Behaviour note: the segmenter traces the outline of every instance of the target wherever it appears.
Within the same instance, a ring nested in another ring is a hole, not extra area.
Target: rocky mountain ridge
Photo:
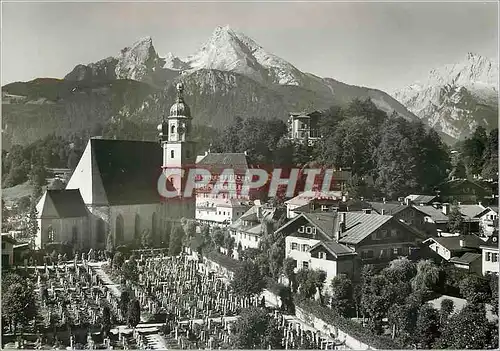
[[[498,63],[485,57],[469,52],[462,61],[456,64],[451,64],[431,70],[426,79],[394,92],[393,96],[412,112],[434,128],[456,139],[462,139],[470,134],[480,125],[488,129],[498,128]]]
[[[175,97],[174,85],[181,80],[185,85],[186,100],[190,106],[194,117],[194,122],[219,128],[225,126],[237,116],[287,119],[290,112],[327,108],[333,105],[343,105],[355,98],[371,98],[376,105],[390,115],[394,112],[408,119],[417,118],[396,100],[384,92],[379,90],[349,85],[330,78],[323,78],[301,71],[286,61],[268,52],[247,36],[225,26],[216,28],[209,40],[197,51],[185,59],[181,59],[170,53],[163,58],[159,56],[150,37],[143,38],[129,47],[122,49],[116,57],[110,57],[91,64],[79,64],[61,80],[53,79],[14,83],[3,87],[3,105],[8,106],[3,121],[4,139],[12,143],[28,143],[53,132],[60,133],[77,132],[84,128],[93,129],[96,123],[103,123],[117,117],[130,119],[135,123],[160,121],[167,113]],[[36,128],[26,121],[37,121]]]

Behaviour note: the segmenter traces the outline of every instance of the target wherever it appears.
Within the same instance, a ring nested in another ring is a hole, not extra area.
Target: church
[[[66,243],[77,249],[104,249],[110,235],[115,246],[139,242],[143,231],[148,230],[157,243],[165,242],[173,222],[179,222],[181,218],[195,219],[195,197],[162,198],[158,190],[158,181],[162,172],[167,168],[184,168],[195,164],[196,156],[195,143],[191,140],[192,120],[190,110],[183,97],[183,85],[179,83],[177,87],[177,100],[172,106],[168,117],[158,126],[160,145],[155,142],[103,139],[99,137],[92,137],[88,142],[82,156],[69,181],[65,190],[47,190],[37,204],[38,222],[38,232],[35,241],[36,248],[43,248],[49,243]],[[178,177],[168,178],[169,185],[174,187],[179,193],[183,193],[184,180]]]

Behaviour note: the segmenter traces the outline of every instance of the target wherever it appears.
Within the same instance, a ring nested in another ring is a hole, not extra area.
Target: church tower
[[[176,101],[170,108],[169,116],[158,126],[160,141],[163,151],[163,169],[171,168],[184,170],[184,175],[170,176],[168,178],[178,193],[179,198],[169,199],[168,210],[168,217],[178,217],[194,218],[195,210],[195,195],[188,198],[183,197],[185,182],[190,168],[194,168],[196,156],[195,144],[192,139],[192,119],[189,106],[185,103],[183,94],[185,90],[181,82],[176,85],[177,95]],[[181,212],[176,215],[171,212],[179,212],[173,211],[177,204],[181,207],[177,209]]]

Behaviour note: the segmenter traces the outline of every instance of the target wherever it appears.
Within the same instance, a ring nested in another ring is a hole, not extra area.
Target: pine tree
[[[457,203],[454,203],[452,207],[448,216],[449,218],[448,225],[448,229],[453,233],[462,233],[463,231],[463,218],[458,205]]]
[[[112,234],[109,232],[107,236],[106,249],[109,252],[113,252],[114,250],[114,243]]]
[[[138,299],[133,299],[135,300],[130,301],[128,309],[127,321],[129,326],[133,328],[134,328],[139,324],[140,320],[140,305]]]
[[[30,246],[34,247],[35,238],[36,238],[38,231],[38,219],[37,221],[38,213],[36,207],[34,203],[32,203],[30,207],[29,218],[28,223],[27,234],[30,241]]]

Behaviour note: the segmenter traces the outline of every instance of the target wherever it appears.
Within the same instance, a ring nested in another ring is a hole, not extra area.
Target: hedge
[[[212,252],[208,252],[205,256],[210,260],[215,262],[229,270],[233,272],[234,272],[241,266],[243,262],[241,261],[236,260],[226,255],[219,253],[215,251],[210,251]]]
[[[337,327],[344,332],[356,339],[368,345],[377,349],[404,349],[394,341],[388,337],[375,335],[365,327],[356,322],[341,316],[331,309],[326,307],[315,301],[305,300],[300,300],[299,298],[295,297],[294,301],[296,306],[301,308],[306,312],[311,314],[329,324]]]

